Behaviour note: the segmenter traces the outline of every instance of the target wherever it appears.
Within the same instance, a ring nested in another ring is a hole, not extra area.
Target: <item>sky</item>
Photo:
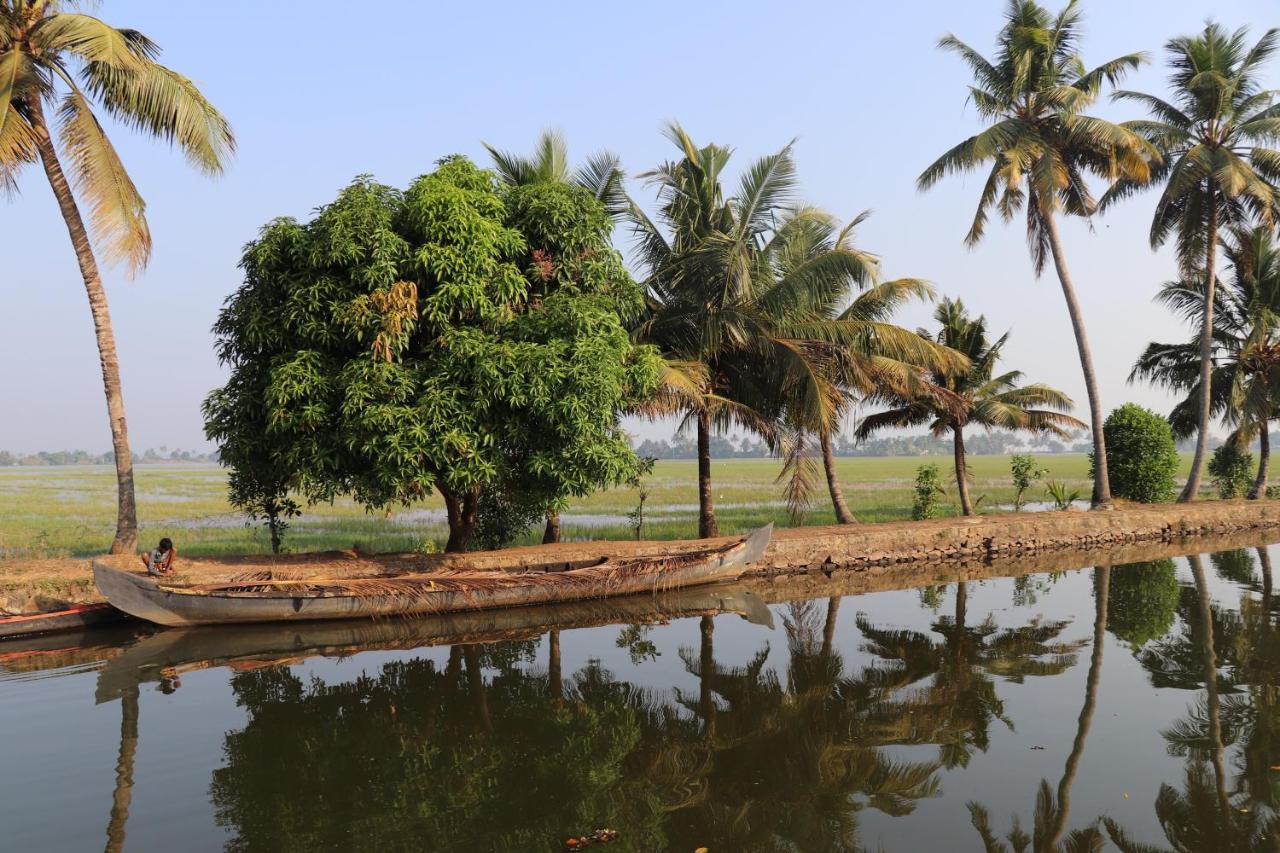
[[[937,156],[981,127],[966,99],[968,78],[958,58],[935,48],[948,31],[988,54],[1000,24],[1002,0],[887,2],[648,2],[430,3],[225,0],[219,3],[105,0],[94,12],[116,26],[139,28],[165,49],[161,61],[194,79],[234,126],[239,150],[224,176],[211,180],[189,169],[180,154],[107,121],[109,133],[145,199],[155,246],[150,267],[131,281],[120,268],[105,276],[118,342],[133,447],[206,449],[199,403],[226,378],[212,351],[211,326],[223,301],[240,283],[239,254],[263,224],[278,216],[306,217],[360,173],[402,187],[452,152],[488,162],[481,141],[523,153],[548,126],[565,132],[575,160],[604,147],[618,153],[632,175],[676,155],[660,129],[676,119],[699,141],[732,145],[731,173],[794,139],[803,199],[846,219],[870,208],[857,243],[881,256],[886,277],[919,276],[988,317],[994,331],[1012,330],[1005,366],[1069,392],[1087,420],[1084,386],[1057,278],[1033,275],[1021,223],[993,224],[977,250],[962,245],[982,181],[977,175],[951,178],[922,195],[914,180]],[[109,449],[111,445],[89,310],[66,231],[41,170],[26,170],[18,197],[0,201],[0,387],[8,404],[0,423],[0,450]],[[1155,195],[1148,192],[1091,223],[1070,220],[1062,229],[1108,410],[1130,400],[1164,411],[1172,404],[1167,393],[1125,382],[1134,360],[1149,340],[1182,340],[1190,333],[1150,300],[1160,283],[1175,276],[1172,253],[1151,251],[1147,235]],[[1164,42],[1200,28],[1209,15],[1229,27],[1249,26],[1255,35],[1280,22],[1276,0],[1085,0],[1087,64],[1143,49],[1152,59],[1125,87],[1164,92]],[[1140,117],[1130,107],[1102,102],[1094,112],[1115,120]],[[929,307],[917,305],[900,316],[911,327],[929,322]],[[669,434],[670,425],[628,424],[644,438]],[[629,188],[645,204],[653,195],[640,181]],[[1270,85],[1280,87],[1280,61],[1268,69]]]

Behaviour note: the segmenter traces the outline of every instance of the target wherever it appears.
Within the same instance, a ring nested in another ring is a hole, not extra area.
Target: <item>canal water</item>
[[[733,851],[1276,850],[1280,834],[1280,640],[1270,567],[1277,548],[1258,547],[1138,563],[832,598],[787,600],[780,587],[728,587],[640,600],[454,619],[180,631],[121,630],[0,645],[0,849],[16,851],[171,850],[292,851],[559,851],[568,838],[612,828],[617,839],[585,847],[591,851]]]

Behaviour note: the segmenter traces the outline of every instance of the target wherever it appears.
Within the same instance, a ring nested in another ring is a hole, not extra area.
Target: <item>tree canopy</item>
[[[631,344],[625,325],[641,308],[641,293],[609,242],[610,220],[603,206],[584,188],[560,182],[508,187],[463,157],[450,157],[402,191],[360,177],[305,224],[285,217],[269,223],[243,254],[244,283],[228,301],[215,326],[219,357],[233,369],[229,383],[206,400],[207,430],[232,468],[263,472],[277,490],[296,489],[315,502],[347,493],[369,508],[411,503],[437,490],[445,500],[450,526],[449,550],[466,550],[483,501],[515,502],[539,511],[570,496],[634,479],[644,468],[619,425],[620,413],[655,392],[661,369],[656,351]]]

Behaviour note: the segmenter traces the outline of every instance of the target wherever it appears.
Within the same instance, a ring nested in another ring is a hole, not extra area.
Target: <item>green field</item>
[[[0,468],[0,559],[88,556],[101,551],[110,542],[114,523],[114,471],[102,466]],[[143,545],[166,535],[175,539],[183,553],[195,556],[269,551],[268,538],[260,527],[251,526],[226,503],[224,472],[214,465],[139,465],[136,472]],[[357,547],[365,551],[437,550],[446,537],[440,501],[434,499],[390,513],[369,513],[349,502],[309,507],[287,534],[287,547],[296,551]],[[949,473],[950,457],[841,458],[838,468],[848,501],[861,521],[903,520],[910,516],[912,482],[918,465],[933,462]],[[772,459],[739,459],[714,462],[715,498],[723,532],[732,533],[765,523],[791,524],[776,479],[781,463]],[[682,538],[696,536],[696,464],[692,461],[659,461],[645,481],[645,538]],[[562,529],[566,539],[620,539],[636,535],[627,515],[637,507],[638,490],[631,488],[602,492],[574,503],[564,515]],[[1008,456],[975,456],[970,459],[975,500],[981,495],[980,512],[1000,511],[1012,501]],[[1078,487],[1085,499],[1089,492],[1087,457],[1079,453],[1036,457],[1054,478]],[[804,524],[832,523],[833,519],[824,484]],[[1035,487],[1028,499],[1046,500],[1044,486]],[[540,531],[530,531],[524,542],[540,541]],[[948,493],[943,511],[957,512]]]

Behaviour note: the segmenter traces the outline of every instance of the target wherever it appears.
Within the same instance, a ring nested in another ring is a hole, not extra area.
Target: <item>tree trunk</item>
[[[1216,260],[1218,223],[1216,202],[1217,198],[1216,183],[1210,178],[1207,187],[1210,203],[1208,215],[1205,276],[1206,287],[1200,345],[1199,402],[1197,441],[1190,474],[1178,501],[1183,504],[1197,498],[1208,446],[1211,411],[1211,387],[1214,308],[1214,294],[1216,287]]]
[[[697,432],[699,500],[699,538],[711,538],[720,535],[714,509],[712,490],[710,443],[712,425],[710,412],[704,409],[698,413]]]
[[[135,759],[138,740],[139,698],[139,687],[135,684],[128,688],[121,697],[121,725],[120,742],[116,770],[116,778],[107,832],[107,843],[105,849],[108,853],[118,853],[123,850],[126,837],[126,828],[131,802]]]
[[[478,494],[474,491],[466,494],[459,500],[458,496],[441,488],[441,493],[445,503],[450,533],[445,549],[445,553],[462,553],[468,550],[475,530],[478,501]]]
[[[1048,842],[1041,850],[1056,850],[1069,818],[1071,791],[1078,769],[1096,707],[1103,657],[1107,619],[1111,566],[1098,566],[1097,571],[1097,587],[1095,591],[1095,619],[1091,662],[1086,681],[1085,698],[1078,720],[1076,734],[1058,788],[1056,814]]]
[[[845,500],[835,467],[835,460],[830,433],[823,430],[820,438],[824,467],[829,491],[836,519],[839,524],[856,524],[857,520],[850,510]]]
[[[1221,818],[1224,825],[1229,818],[1229,803],[1226,788],[1226,773],[1224,764],[1222,734],[1217,679],[1217,666],[1211,607],[1211,598],[1201,556],[1194,554],[1188,556],[1193,575],[1199,604],[1200,630],[1203,647],[1208,731],[1215,777],[1215,790]]]
[[[1259,461],[1256,478],[1248,497],[1254,500],[1265,499],[1268,485],[1270,448],[1268,431],[1270,422],[1264,422],[1260,430],[1259,443]]]
[[[560,542],[560,514],[558,510],[553,509],[546,512],[546,524],[542,541],[543,544],[550,544]]]
[[[1258,555],[1263,584],[1262,593],[1263,613],[1271,614],[1272,578],[1269,550],[1267,546],[1260,546],[1256,548]]]
[[[480,664],[480,646],[472,644],[463,647],[463,655],[466,665],[468,688],[471,694],[482,729],[486,735],[492,735],[493,727],[487,699],[487,693]]]
[[[973,516],[974,513],[968,489],[967,474],[967,464],[962,427],[953,427],[955,472],[958,494],[960,499],[963,516]]]
[[[561,657],[560,634],[559,629],[550,629],[548,635],[548,666],[549,692],[553,700],[559,700],[563,698],[563,687]]]
[[[1045,216],[1046,227],[1056,270],[1067,306],[1075,337],[1089,404],[1094,460],[1094,480],[1091,504],[1095,509],[1113,509],[1106,456],[1102,407],[1093,361],[1082,314],[1067,265],[1055,215],[1050,213]]]
[[[839,609],[842,599],[837,596],[833,596],[828,599],[826,616],[824,624],[822,647],[822,655],[824,660],[829,659],[833,649],[836,626]]]
[[[39,98],[33,97],[28,100],[32,115],[34,134],[43,166],[68,230],[86,290],[96,335],[112,439],[117,478],[117,526],[110,553],[131,553],[137,551],[137,520],[132,458],[129,442],[117,351],[110,316],[107,298],[86,228],[48,132]]]
[[[711,679],[715,671],[714,650],[713,640],[714,634],[714,619],[710,616],[703,616],[700,620],[699,696],[699,712],[703,719],[703,734],[708,740],[714,736],[715,728],[716,710]]]

